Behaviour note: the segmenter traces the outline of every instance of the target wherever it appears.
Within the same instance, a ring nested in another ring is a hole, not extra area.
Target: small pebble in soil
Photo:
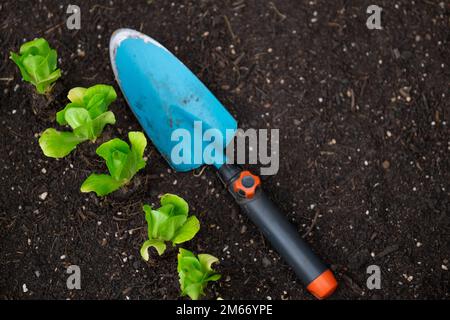
[[[79,48],[77,50],[77,56],[81,58],[84,58],[85,56],[85,51]]]
[[[60,259],[62,260],[66,259],[66,255],[61,255]]]
[[[45,200],[47,198],[48,194],[48,192],[44,192],[40,194],[39,197],[41,200]]]
[[[267,267],[271,266],[271,262],[267,257],[263,257],[262,260],[262,262],[263,266],[267,268]]]
[[[46,174],[47,170],[44,168],[42,168],[41,171],[43,174]]]
[[[40,273],[37,269],[34,273],[37,278],[39,278],[40,277]]]
[[[23,283],[22,288],[23,292],[26,293],[28,292],[28,289],[25,283],[24,285]]]
[[[442,270],[448,271],[448,267],[447,266],[443,264],[444,265],[441,265]]]
[[[421,242],[417,242],[416,245],[416,247],[421,247],[422,245],[422,243]]]

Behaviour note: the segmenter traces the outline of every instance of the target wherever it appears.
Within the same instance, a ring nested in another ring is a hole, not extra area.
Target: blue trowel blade
[[[188,171],[199,167],[204,164],[205,160],[201,153],[210,142],[202,140],[202,134],[210,128],[221,134],[220,140],[214,142],[225,148],[232,139],[237,127],[237,122],[211,92],[206,87],[188,68],[163,46],[153,39],[137,31],[130,29],[120,29],[113,33],[110,42],[110,58],[116,79],[129,105],[146,133],[162,155],[176,171]],[[181,142],[182,138],[174,139],[174,130],[179,133],[189,133],[191,137],[190,152],[183,153],[184,159],[182,164],[179,160],[174,161],[172,156],[173,148]],[[222,161],[215,161],[216,167],[220,167]]]

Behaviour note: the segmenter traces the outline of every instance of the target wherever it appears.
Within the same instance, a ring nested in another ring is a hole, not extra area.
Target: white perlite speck
[[[28,289],[25,283],[24,285],[23,283],[22,288],[24,293],[28,292]]]
[[[48,192],[44,192],[40,194],[39,197],[41,200],[45,200],[47,198],[48,194]]]

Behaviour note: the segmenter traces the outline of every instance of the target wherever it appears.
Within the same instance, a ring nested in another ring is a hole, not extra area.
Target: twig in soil
[[[310,226],[308,227],[307,231],[303,234],[302,238],[304,238],[312,231],[315,226],[317,222],[320,211],[320,210],[317,209],[315,213],[315,215]]]
[[[136,231],[143,229],[145,228],[143,227],[137,227],[139,228],[130,229],[126,231],[127,233],[132,234]]]
[[[237,66],[238,66],[240,62],[243,58],[245,55],[245,53],[243,53],[237,57],[233,62],[234,65]]]
[[[398,244],[394,244],[394,245],[389,246],[385,248],[382,252],[377,255],[377,258],[381,258],[390,254],[398,250],[399,249],[399,245]]]
[[[359,94],[360,97],[363,97],[367,83],[367,81],[368,77],[364,77],[364,81]]]
[[[232,28],[231,24],[227,16],[224,15],[223,18],[227,27],[228,31],[230,34],[232,38],[233,43],[236,38],[236,36],[233,31]]]
[[[10,127],[8,131],[11,133],[12,133],[13,136],[17,138],[24,138],[24,136],[19,134],[19,133],[16,132],[12,129]]]
[[[86,163],[89,167],[92,167],[93,165],[83,153],[80,153],[79,155],[82,161]]]
[[[232,10],[237,11],[241,10],[242,8],[246,7],[246,4],[244,3],[241,4],[234,7],[233,8]]]
[[[56,29],[64,25],[65,22],[62,22],[58,24],[53,26],[54,27],[51,27],[45,31],[44,30],[44,34],[48,34],[52,32]]]
[[[290,110],[288,109],[286,109],[276,115],[274,116],[273,121],[275,121],[279,119],[281,117]]]
[[[269,8],[273,10],[277,16],[281,19],[280,22],[284,21],[287,17],[287,15],[281,13],[273,2],[269,2]]]
[[[351,111],[354,112],[355,110],[355,96],[354,91],[353,89],[349,89],[349,95],[351,99]]]
[[[344,274],[343,273],[342,277],[345,283],[356,293],[361,295],[363,291],[361,287],[357,284],[356,285],[355,281],[348,276]]]
[[[129,219],[119,218],[115,216],[114,215],[112,219],[115,221],[119,221],[120,222],[125,221],[129,221]]]
[[[203,167],[197,175],[194,171],[193,175],[194,177],[198,177],[202,176],[206,168],[206,166],[203,166]]]
[[[95,9],[99,8],[107,10],[112,10],[115,8],[103,6],[98,4],[96,4],[91,8],[90,7],[89,12],[92,13]]]
[[[97,77],[98,73],[94,74],[93,76],[89,77],[82,77],[82,79],[87,80],[93,80]]]
[[[332,21],[331,21],[326,24],[330,27],[338,27],[336,28],[342,29],[342,26],[336,22]]]

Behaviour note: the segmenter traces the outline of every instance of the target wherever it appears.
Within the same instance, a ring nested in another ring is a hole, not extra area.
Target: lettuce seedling
[[[57,50],[51,49],[47,41],[43,38],[39,38],[25,43],[20,47],[19,54],[10,51],[10,59],[13,60],[20,70],[23,80],[31,83],[35,86],[38,93],[40,94],[44,94],[49,92],[54,82],[61,77],[61,73],[60,69],[57,69]]]
[[[131,144],[131,148],[126,142],[120,139],[116,138],[104,143],[97,148],[96,153],[105,160],[110,174],[91,174],[83,183],[81,187],[81,192],[94,192],[99,196],[103,196],[112,192],[129,183],[134,175],[140,170],[145,167],[146,161],[142,158],[147,144],[147,140],[142,132],[129,132],[128,137]],[[71,109],[66,112],[69,112],[74,109]]]
[[[70,90],[68,94],[68,98],[70,101],[63,110],[59,111],[56,115],[57,122],[61,125],[67,125],[66,113],[69,109],[76,108],[82,108],[87,110],[92,119],[96,118],[107,111],[110,104],[117,99],[117,95],[113,87],[108,85],[98,84],[89,88],[77,87]]]
[[[140,252],[143,259],[148,261],[149,257],[148,249],[153,246],[157,251],[159,255],[163,254],[166,248],[165,242],[170,241],[174,245],[182,243],[191,240],[200,229],[200,224],[198,219],[194,216],[188,216],[189,208],[188,204],[185,200],[178,196],[173,194],[166,194],[160,199],[161,207],[154,210],[148,205],[144,205],[143,208],[148,226],[148,239],[142,246]]]
[[[197,258],[193,253],[180,247],[178,258],[178,271],[182,297],[188,295],[191,299],[196,300],[202,295],[205,295],[204,290],[208,282],[212,281],[216,281],[220,279],[221,275],[215,272],[211,267],[212,263],[219,262],[217,258],[208,254],[199,254]]]
[[[61,132],[51,128],[45,130],[39,140],[41,148],[46,156],[56,158],[61,158],[67,155],[76,148],[79,143],[89,140],[93,142],[100,136],[104,128],[108,124],[115,124],[115,116],[111,111],[107,111],[110,104],[117,98],[117,94],[112,86],[104,85],[96,85],[89,88],[74,88],[69,91],[68,97],[71,102],[62,110],[56,114],[57,122],[61,125],[68,125],[72,128],[73,132]]]

